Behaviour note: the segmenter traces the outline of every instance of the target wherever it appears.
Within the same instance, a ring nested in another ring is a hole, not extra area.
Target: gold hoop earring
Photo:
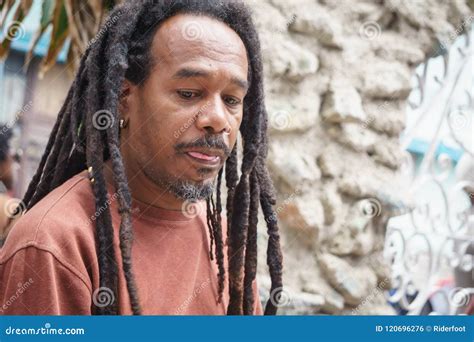
[[[119,127],[122,129],[127,127],[128,125],[128,119],[120,119],[119,122]]]

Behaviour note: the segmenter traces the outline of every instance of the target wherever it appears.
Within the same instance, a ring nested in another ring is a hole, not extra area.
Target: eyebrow
[[[200,69],[188,68],[182,68],[175,73],[172,78],[175,79],[185,79],[199,77],[210,77],[211,73],[211,72],[204,70]],[[232,77],[230,81],[230,82],[236,85],[246,91],[248,90],[249,85],[247,81],[238,77]]]

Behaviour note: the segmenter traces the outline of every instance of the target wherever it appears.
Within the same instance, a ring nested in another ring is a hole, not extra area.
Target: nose
[[[227,118],[228,113],[226,111],[225,106],[223,102],[220,97],[216,97],[211,100],[208,100],[200,109],[197,116],[196,123],[197,127],[201,130],[208,134],[218,134],[230,132],[229,122]]]

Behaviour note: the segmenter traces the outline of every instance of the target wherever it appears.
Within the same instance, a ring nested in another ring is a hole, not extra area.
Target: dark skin
[[[186,181],[197,186],[212,184],[227,158],[223,148],[194,147],[176,148],[178,144],[184,145],[191,144],[207,135],[221,140],[229,152],[234,147],[243,115],[243,102],[248,86],[247,82],[248,64],[246,49],[239,36],[229,27],[213,18],[188,14],[180,14],[167,19],[155,34],[150,52],[154,63],[149,76],[142,84],[136,85],[128,81],[124,81],[120,107],[121,116],[127,123],[126,128],[121,129],[121,150],[129,184],[133,197],[152,206],[180,211],[184,200],[168,191],[166,184],[178,181]],[[106,176],[109,182],[112,178],[110,162],[107,162]]]

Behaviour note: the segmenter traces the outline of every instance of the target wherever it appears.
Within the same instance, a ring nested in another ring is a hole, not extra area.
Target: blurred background
[[[280,314],[474,314],[474,81],[473,62],[474,0],[248,0],[260,35],[264,60],[266,97],[271,143],[268,163],[278,192],[276,211],[281,227],[284,258],[284,290],[281,294]],[[100,26],[110,8],[120,1],[90,0],[0,0],[0,180],[6,217],[11,216],[11,202],[18,204],[39,162],[53,124],[70,85],[82,53],[96,36],[105,32]],[[268,296],[269,282],[264,255],[266,234],[261,224],[259,279],[262,301]]]

